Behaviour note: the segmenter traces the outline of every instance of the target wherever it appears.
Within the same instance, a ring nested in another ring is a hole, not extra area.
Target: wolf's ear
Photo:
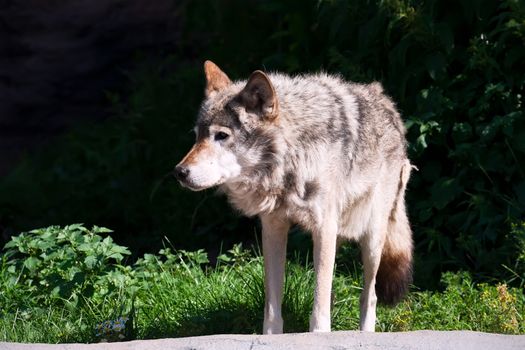
[[[224,72],[214,63],[208,60],[206,60],[204,64],[204,68],[206,79],[205,95],[208,97],[215,92],[219,91],[229,86],[232,82]]]
[[[258,70],[252,73],[246,85],[239,94],[239,97],[246,109],[254,112],[269,120],[274,120],[278,115],[278,103],[276,94],[274,88],[267,75],[263,72]]]

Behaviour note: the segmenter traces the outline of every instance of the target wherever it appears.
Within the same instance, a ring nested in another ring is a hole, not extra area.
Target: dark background
[[[246,78],[254,69],[277,70],[292,74],[324,70],[358,82],[380,81],[397,103],[407,125],[411,159],[420,171],[414,172],[406,195],[416,244],[416,285],[432,288],[443,270],[467,270],[483,280],[505,278],[516,261],[519,241],[513,226],[525,218],[525,128],[524,105],[525,57],[525,6],[523,1],[298,1],[254,0],[176,1],[172,0],[58,1],[5,0],[0,3],[0,245],[6,242],[12,234],[42,226],[80,223],[110,227],[117,242],[130,247],[136,257],[146,252],[154,252],[168,242],[178,249],[205,248],[213,255],[237,242],[257,244],[258,222],[240,217],[212,190],[194,193],[181,189],[167,174],[193,144],[192,125],[203,94],[203,60],[212,59],[233,79]],[[289,250],[308,250],[308,238],[293,231]]]

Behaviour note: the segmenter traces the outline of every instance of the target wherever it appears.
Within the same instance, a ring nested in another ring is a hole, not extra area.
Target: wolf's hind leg
[[[375,288],[377,272],[380,264],[382,251],[384,242],[384,231],[370,232],[363,237],[360,242],[363,266],[364,274],[364,286],[360,298],[360,330],[364,331],[373,332],[375,331],[377,298]]]
[[[265,302],[264,317],[263,334],[281,334],[283,331],[283,321],[281,311],[283,288],[286,253],[287,237],[289,227],[289,223],[276,217],[265,215],[261,215],[262,229],[262,234],[265,277]]]
[[[314,247],[314,265],[316,277],[316,283],[314,295],[314,304],[310,322],[310,331],[315,332],[330,332],[331,329],[330,322],[331,292],[335,260],[337,233],[337,226],[335,218],[334,220],[328,220],[320,230],[312,232],[313,243]]]

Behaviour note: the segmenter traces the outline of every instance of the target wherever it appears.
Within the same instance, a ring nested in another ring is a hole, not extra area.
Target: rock
[[[398,349],[413,350],[417,349],[432,350],[468,349],[479,350],[520,350],[525,349],[525,336],[493,334],[468,331],[423,331],[388,333],[371,333],[352,331],[343,331],[328,333],[309,333],[274,335],[218,335],[184,338],[150,340],[115,343],[93,344],[61,344],[57,345],[0,343],[0,349],[7,350],[87,350],[96,349],[119,350],[162,350],[166,349],[175,350],[266,350],[300,350],[304,349],[329,350],[356,349],[370,350],[389,349]]]

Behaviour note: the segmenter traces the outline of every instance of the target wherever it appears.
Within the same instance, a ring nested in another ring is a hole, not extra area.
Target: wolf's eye
[[[215,140],[218,141],[224,140],[228,138],[229,136],[230,135],[224,132],[217,132],[214,137]]]

